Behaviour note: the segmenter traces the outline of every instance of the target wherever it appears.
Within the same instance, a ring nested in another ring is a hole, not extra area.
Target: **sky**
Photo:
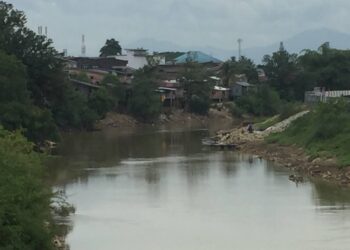
[[[70,55],[79,55],[81,46],[81,34],[86,35],[87,55],[97,55],[107,38],[114,38],[120,42],[122,47],[142,39],[153,39],[161,41],[168,41],[183,47],[213,47],[225,49],[230,49],[237,46],[237,39],[242,38],[245,47],[265,46],[288,38],[305,30],[321,28],[329,28],[346,33],[350,33],[349,29],[350,17],[348,13],[350,6],[350,0],[209,0],[6,0],[26,13],[29,27],[36,31],[38,26],[48,26],[48,36],[54,40],[55,46],[59,51],[66,49]]]

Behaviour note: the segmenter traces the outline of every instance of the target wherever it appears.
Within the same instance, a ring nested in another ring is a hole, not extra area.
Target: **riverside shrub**
[[[43,173],[42,156],[33,151],[33,144],[29,142],[18,132],[9,132],[0,127],[0,193],[0,249],[18,250],[23,249],[30,250],[45,249],[52,250],[51,241],[51,230],[47,223],[50,221],[50,205],[51,191],[43,182]]]
[[[336,157],[342,165],[350,165],[350,144],[348,143],[350,139],[350,102],[339,99],[330,103],[322,103],[308,114],[292,123],[284,132],[271,135],[266,139],[270,142],[276,142],[284,144],[294,144],[305,147],[310,154],[316,157],[322,156],[327,157]]]

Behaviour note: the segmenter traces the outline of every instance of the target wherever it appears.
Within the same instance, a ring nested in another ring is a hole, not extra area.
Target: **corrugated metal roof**
[[[214,90],[223,91],[228,91],[231,89],[223,87],[219,86],[214,86]]]
[[[246,82],[236,82],[235,84],[245,87],[253,86],[253,85]]]
[[[223,62],[218,59],[199,51],[190,51],[180,56],[175,59],[175,63],[178,64],[189,62],[206,63],[212,62],[215,63],[219,63]]]

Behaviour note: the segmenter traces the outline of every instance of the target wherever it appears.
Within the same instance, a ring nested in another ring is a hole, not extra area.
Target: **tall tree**
[[[268,83],[279,92],[281,98],[286,99],[294,99],[295,95],[293,87],[298,74],[299,74],[300,70],[298,63],[298,58],[297,54],[291,54],[287,52],[284,47],[282,43],[278,52],[274,52],[272,56],[268,55],[264,56],[263,61],[263,68],[269,79]]]
[[[256,66],[252,60],[246,57],[243,56],[237,61],[235,57],[233,57],[229,60],[224,63],[221,69],[221,74],[223,81],[224,85],[227,86],[235,79],[235,75],[244,74],[247,78],[250,83],[257,83],[258,81],[258,77],[257,70]]]
[[[301,65],[302,65],[304,74],[310,78],[309,90],[313,87],[317,86],[320,87],[324,87],[327,89],[335,90],[344,89],[349,89],[350,87],[349,81],[350,77],[350,50],[340,50],[334,49],[330,47],[329,43],[323,43],[317,51],[308,50],[303,52],[304,53],[299,59]]]
[[[24,129],[24,134],[30,139],[38,142],[47,139],[54,140],[58,138],[58,131],[50,113],[47,109],[41,108],[41,109],[33,105],[30,97],[30,93],[27,89],[27,76],[26,67],[14,56],[7,55],[7,54],[0,50],[0,123],[8,130]]]
[[[113,38],[111,39],[107,39],[104,46],[100,49],[100,57],[105,57],[110,56],[121,55],[122,49],[119,43],[119,41],[117,41]]]
[[[63,61],[52,45],[52,41],[43,36],[38,35],[26,27],[26,18],[23,12],[15,9],[12,5],[0,0],[0,48],[4,53],[0,55],[0,65],[3,69],[0,75],[0,81],[5,82],[2,87],[7,89],[0,97],[9,97],[15,95],[19,96],[26,92],[29,100],[27,106],[16,99],[11,99],[16,102],[3,104],[1,108],[6,108],[6,112],[1,112],[1,121],[5,127],[15,129],[22,126],[28,133],[28,138],[38,140],[52,138],[53,134],[49,137],[46,132],[50,130],[51,123],[53,117],[56,124],[66,128],[72,127],[85,128],[91,128],[94,122],[98,117],[95,110],[89,109],[87,98],[74,90],[63,69]],[[7,71],[4,67],[7,63],[11,64],[11,71]],[[18,66],[15,57],[21,62],[23,67]],[[46,127],[41,127],[45,121],[49,122]],[[20,86],[21,90],[17,89],[15,94],[12,90]],[[3,54],[15,56],[10,58],[8,58]],[[12,72],[10,78],[5,72]],[[20,77],[25,78],[24,82]],[[17,70],[17,75],[13,71]]]
[[[208,110],[209,110],[211,86],[208,80],[208,74],[205,68],[201,65],[197,63],[191,62],[186,63],[184,71],[182,75],[181,82],[183,86],[185,93],[185,109],[191,112],[201,114],[207,114]]]
[[[155,91],[157,87],[155,79],[155,73],[154,68],[148,67],[146,66],[136,72],[135,77],[133,81],[133,93],[129,105],[130,112],[135,116],[140,119],[148,121],[152,121],[158,117],[161,111],[161,105],[160,96]]]

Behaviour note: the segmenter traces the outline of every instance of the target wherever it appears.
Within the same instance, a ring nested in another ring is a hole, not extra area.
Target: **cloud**
[[[232,48],[239,37],[243,38],[245,47],[265,45],[287,38],[295,34],[308,29],[326,27],[346,32],[350,18],[347,11],[350,7],[350,1],[342,0],[325,1],[315,0],[179,0],[59,0],[37,0],[33,1],[11,0],[15,7],[26,12],[30,27],[34,29],[39,25],[48,26],[50,35],[54,40],[58,49],[68,48],[71,53],[75,54],[79,53],[81,34],[85,34],[87,39],[87,47],[89,54],[96,54],[107,38],[114,37],[123,44],[127,44],[142,38],[152,38],[160,40],[167,40],[182,46],[209,46],[223,48]]]

